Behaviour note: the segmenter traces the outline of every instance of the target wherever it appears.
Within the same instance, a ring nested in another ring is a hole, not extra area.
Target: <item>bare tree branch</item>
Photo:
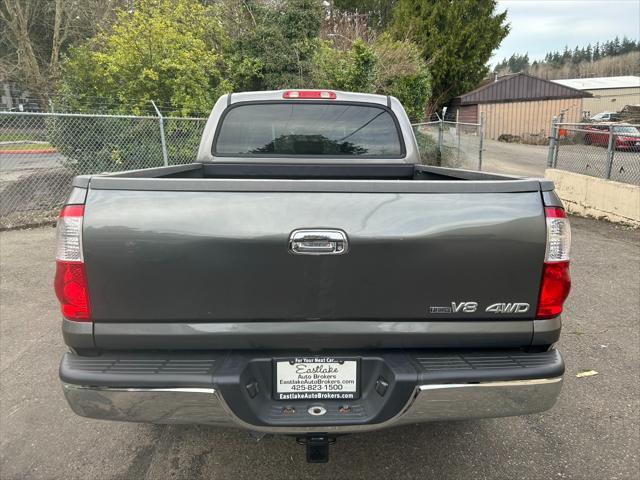
[[[0,45],[8,52],[0,61],[0,74],[6,80],[13,81],[39,99],[41,106],[46,106],[49,93],[54,90],[58,74],[61,57],[66,48],[94,36],[100,29],[103,24],[111,20],[117,7],[126,4],[128,0],[0,0],[0,36]]]

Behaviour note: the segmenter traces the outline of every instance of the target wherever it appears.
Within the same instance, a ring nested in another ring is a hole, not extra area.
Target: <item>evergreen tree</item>
[[[607,41],[603,44],[603,45],[602,57],[611,56],[614,54],[613,46],[613,42],[609,41]]]
[[[571,57],[571,63],[575,65],[576,64],[580,63],[582,60],[581,52],[577,44],[573,51]]]
[[[640,42],[624,36],[621,41],[619,37],[603,42],[598,42],[584,46],[576,45],[572,50],[566,45],[562,51],[549,51],[544,55],[544,59],[529,64],[528,54],[521,55],[516,53],[501,62],[496,66],[496,71],[508,69],[510,72],[531,71],[535,74],[545,78],[569,78],[577,76],[637,75],[640,71]],[[624,57],[611,62],[600,62],[603,58],[624,56]],[[587,64],[597,63],[599,64],[583,68]]]
[[[494,69],[494,72],[497,72],[502,70],[508,68],[508,60],[507,58],[503,58],[503,60],[497,63]]]
[[[630,40],[625,36],[624,36],[621,43],[621,54],[627,53],[632,51],[635,47],[635,42],[631,40]]]
[[[621,44],[618,36],[616,36],[613,42],[612,51],[613,52],[612,55],[619,55],[621,52]]]
[[[248,82],[240,87],[244,89],[259,89],[299,88],[305,86],[312,70],[321,24],[321,10],[320,3],[313,0],[291,0],[277,4],[272,8],[254,4],[253,15],[256,25],[237,41],[234,47],[237,62],[250,61],[258,66],[258,75],[251,75]]]
[[[506,22],[507,11],[496,13],[497,0],[458,0],[454,2],[447,0],[398,0],[393,12],[393,16],[390,26],[390,33],[397,39],[402,40],[409,39],[419,46],[432,74],[432,84],[433,94],[428,106],[429,113],[446,103],[450,99],[473,88],[485,77],[489,70],[487,64],[493,52],[509,32],[509,26]]]

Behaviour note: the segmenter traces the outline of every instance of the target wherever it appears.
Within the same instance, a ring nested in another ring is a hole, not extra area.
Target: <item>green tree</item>
[[[498,72],[505,69],[509,67],[508,63],[508,59],[506,57],[500,62],[498,62],[494,68],[494,72]]]
[[[222,53],[227,47],[228,41],[218,20],[217,9],[186,0],[136,0],[129,11],[120,10],[111,29],[100,34],[84,45],[72,49],[62,67],[58,108],[63,107],[76,112],[106,110],[110,113],[145,113],[152,110],[150,101],[155,100],[166,115],[200,115],[208,113],[218,96],[233,88],[223,73],[226,67]],[[159,141],[158,122],[154,119],[127,119],[112,117],[83,118],[81,122],[75,116],[52,118],[47,129],[49,142],[65,156],[64,165],[75,173],[92,173],[162,165],[163,159]],[[173,164],[192,160],[199,135],[197,129],[185,129],[178,123],[166,119],[165,128],[169,158]],[[193,145],[191,149],[181,148],[187,143]]]
[[[572,53],[571,60],[571,64],[576,64],[580,63],[583,59],[581,50],[577,44]]]
[[[60,92],[65,104],[73,110],[96,109],[107,98],[114,102],[112,111],[141,113],[149,110],[151,100],[158,101],[167,113],[184,115],[208,112],[219,95],[232,89],[232,85],[225,79],[222,53],[227,40],[214,9],[188,0],[136,0],[131,10],[118,12],[114,26],[106,33],[101,33],[89,42],[72,50],[62,68]]]
[[[529,61],[528,52],[522,55],[515,53],[506,61],[506,65],[511,73],[517,73],[528,70],[529,65]]]
[[[431,93],[430,76],[419,49],[415,44],[407,41],[394,41],[389,35],[383,34],[373,44],[367,44],[361,40],[354,42],[350,50],[344,51],[331,48],[330,42],[322,42],[316,57],[316,65],[313,73],[314,87],[381,94],[394,96],[399,99],[412,121],[419,121],[424,118],[425,106]]]
[[[390,31],[395,38],[401,40],[412,40],[419,46],[431,72],[433,93],[429,103],[429,112],[433,111],[453,97],[473,88],[485,77],[489,70],[487,63],[494,51],[509,32],[509,27],[506,23],[506,12],[496,13],[496,0],[398,0],[394,10]]]
[[[253,75],[243,77],[245,82],[239,87],[249,89],[273,89],[302,87],[309,86],[309,81],[314,65],[314,59],[319,43],[319,36],[322,15],[320,3],[314,0],[289,0],[272,5],[249,2],[248,7],[253,28],[246,31],[236,39],[233,49],[235,53],[233,63],[235,69],[239,62],[244,61],[252,65]]]
[[[410,119],[415,122],[422,121],[425,117],[425,109],[431,94],[431,74],[422,58],[420,48],[415,44],[409,41],[394,41],[389,34],[384,34],[372,45],[378,61],[374,81],[374,92],[389,95],[396,97],[403,105]]]
[[[613,42],[612,47],[612,54],[613,56],[618,55],[621,53],[621,45],[620,40],[618,36],[616,36]]]
[[[621,54],[623,54],[631,52],[637,49],[638,47],[636,44],[635,40],[631,39],[629,39],[625,36],[624,35],[621,45]]]
[[[314,87],[349,91],[374,92],[374,78],[378,59],[372,49],[360,39],[353,44],[351,49],[346,51],[331,48],[330,42],[326,41],[320,43],[315,60],[315,68],[313,74]]]

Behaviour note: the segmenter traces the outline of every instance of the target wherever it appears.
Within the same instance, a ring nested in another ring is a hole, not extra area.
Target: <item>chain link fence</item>
[[[102,115],[67,113],[0,112],[0,230],[44,223],[55,219],[60,207],[70,193],[72,178],[76,175],[121,171],[187,163],[195,161],[206,118],[185,118],[153,116]],[[423,164],[465,168],[481,168],[482,146],[482,125],[443,120],[436,116],[433,121],[413,125]]]
[[[76,175],[118,171],[188,163],[195,161],[201,136],[206,122],[206,118],[184,118],[141,116],[0,112],[0,229],[42,223],[55,219],[60,207],[70,192],[72,177]]]
[[[422,164],[435,165],[454,168],[473,169],[482,170],[483,139],[482,124],[468,123],[459,122],[455,120],[443,120],[436,116],[436,119],[423,123],[413,124],[413,128],[419,148]]]
[[[552,133],[549,151],[548,162],[549,167],[597,177],[630,184],[640,185],[640,125],[623,124],[571,123],[554,123],[552,125]]]
[[[429,165],[440,165],[440,120],[418,123],[412,125],[414,134],[418,147],[422,164]]]
[[[441,154],[441,166],[466,169],[482,169],[482,151],[483,147],[482,130],[481,124],[466,123],[451,121],[443,121],[441,127],[442,131]]]

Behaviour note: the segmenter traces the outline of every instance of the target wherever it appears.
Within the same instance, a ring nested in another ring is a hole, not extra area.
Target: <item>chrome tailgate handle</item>
[[[346,253],[348,249],[348,240],[345,232],[335,229],[300,229],[292,232],[289,239],[289,249],[291,253],[305,255],[337,255]]]

